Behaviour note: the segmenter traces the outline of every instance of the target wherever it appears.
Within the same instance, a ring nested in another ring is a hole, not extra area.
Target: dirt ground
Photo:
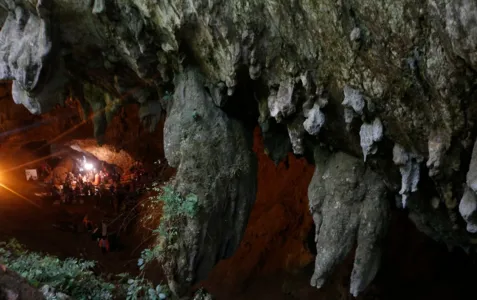
[[[87,213],[93,220],[98,221],[105,217],[113,217],[93,208],[93,203],[62,205],[53,205],[48,202],[42,204],[42,208],[37,208],[26,201],[3,190],[0,194],[0,240],[5,241],[14,238],[31,250],[55,255],[61,258],[74,257],[97,261],[101,272],[108,273],[137,272],[137,259],[142,249],[138,249],[132,253],[139,240],[133,235],[121,237],[125,247],[121,252],[113,252],[106,255],[101,254],[96,242],[92,241],[88,233],[77,233],[59,230],[52,224],[75,220],[80,225],[83,216]],[[284,272],[269,276],[265,275],[258,279],[253,277],[242,285],[225,290],[221,289],[219,281],[209,281],[204,283],[205,287],[217,293],[217,299],[305,299],[317,299],[318,291],[308,286],[308,275],[304,273],[289,274]],[[156,282],[161,280],[162,276],[147,276]],[[40,199],[29,198],[41,204]]]
[[[9,194],[3,190],[0,194],[0,240],[7,240],[11,238],[16,239],[30,250],[44,252],[61,257],[79,257],[90,260],[96,260],[101,271],[108,273],[119,273],[127,271],[136,271],[136,265],[140,250],[133,251],[138,242],[133,234],[121,236],[125,248],[119,252],[112,252],[105,255],[101,254],[100,250],[96,242],[91,239],[91,235],[86,232],[75,232],[59,228],[69,224],[74,224],[81,228],[81,222],[85,214],[89,215],[90,219],[97,223],[103,219],[113,220],[115,216],[94,208],[92,199],[82,204],[54,205],[49,201],[43,201],[41,208],[32,205],[23,199]],[[40,203],[42,202],[31,195],[27,197],[34,202]],[[109,231],[115,230],[112,226]]]

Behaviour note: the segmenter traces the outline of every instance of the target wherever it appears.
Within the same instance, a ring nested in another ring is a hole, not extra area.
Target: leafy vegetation
[[[79,300],[98,300],[119,299],[136,300],[140,299],[147,300],[155,300],[168,298],[168,293],[167,289],[159,285],[155,287],[141,276],[133,277],[127,274],[119,274],[114,282],[109,282],[94,272],[95,262],[71,258],[65,260],[61,260],[56,257],[28,251],[14,239],[7,243],[4,242],[0,243],[0,264],[4,265],[8,268],[18,273],[34,286],[39,288],[46,285],[52,288],[57,292],[61,292]],[[56,295],[47,295],[49,300],[56,299]]]
[[[198,197],[194,194],[189,194],[183,197],[173,189],[172,185],[166,185],[162,187],[154,185],[153,190],[158,194],[150,198],[151,202],[162,204],[162,215],[160,225],[152,232],[159,237],[159,241],[152,249],[144,249],[138,262],[138,265],[142,271],[147,264],[156,259],[165,251],[172,251],[177,249],[177,245],[176,240],[179,234],[181,226],[186,218],[192,218],[196,216],[199,208],[198,203]]]
[[[56,293],[60,292],[79,300],[104,300],[115,299],[138,300],[156,300],[170,298],[170,293],[166,287],[159,285],[155,287],[149,281],[144,278],[144,271],[147,264],[161,257],[164,251],[174,251],[177,247],[177,238],[182,227],[187,218],[194,218],[198,212],[198,197],[191,193],[183,197],[175,191],[170,184],[163,187],[156,185],[152,188],[158,194],[149,199],[153,204],[162,206],[162,215],[160,224],[152,233],[158,237],[159,242],[153,247],[142,252],[141,257],[138,261],[138,266],[141,271],[139,276],[132,276],[125,273],[115,276],[110,280],[106,280],[104,276],[94,273],[96,262],[72,258],[62,260],[56,257],[28,251],[14,239],[7,243],[0,241],[0,264],[18,273],[34,286],[39,288],[47,286],[53,289]],[[55,293],[45,295],[49,300],[56,299]]]

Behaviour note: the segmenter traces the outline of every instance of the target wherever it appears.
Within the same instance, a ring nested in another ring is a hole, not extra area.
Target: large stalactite
[[[383,239],[387,231],[387,226],[389,215],[389,206],[385,184],[379,176],[371,170],[366,168],[361,160],[341,152],[331,154],[317,147],[315,151],[315,159],[316,169],[308,190],[308,194],[310,201],[310,210],[316,226],[315,240],[317,249],[317,255],[314,274],[311,280],[312,285],[320,288],[337,265],[342,262],[357,241],[357,246],[352,274],[350,291],[355,297],[367,287],[374,278],[378,270],[381,259],[381,248]]]
[[[195,69],[188,69],[176,79],[176,88],[164,127],[164,146],[166,158],[170,165],[177,168],[177,173],[173,183],[176,191],[184,196],[192,193],[198,197],[199,209],[198,216],[187,220],[179,234],[176,251],[165,251],[165,269],[171,287],[174,292],[181,295],[187,292],[187,288],[198,281],[203,280],[219,260],[230,257],[236,250],[242,238],[256,194],[256,159],[252,150],[252,133],[247,131],[239,121],[230,118],[222,110],[215,106],[211,97],[204,87],[200,72]],[[165,244],[165,250],[170,245]]]

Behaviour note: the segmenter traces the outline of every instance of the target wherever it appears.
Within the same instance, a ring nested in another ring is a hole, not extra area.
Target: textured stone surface
[[[0,265],[0,299],[13,300],[42,300],[46,299],[43,295],[38,289],[33,287],[24,279],[16,273],[6,268],[2,265]]]
[[[320,288],[337,265],[342,262],[357,241],[354,265],[351,277],[350,293],[356,297],[374,278],[379,268],[381,257],[381,242],[386,233],[389,213],[389,204],[386,198],[386,189],[384,183],[378,175],[366,168],[359,159],[340,152],[334,154],[330,154],[316,147],[315,152],[316,169],[308,190],[310,208],[316,227],[315,241],[317,246],[317,254],[315,262],[315,271],[311,281],[312,285]]]
[[[421,168],[420,164],[422,161],[422,157],[413,153],[409,153],[399,145],[397,143],[393,149],[393,159],[394,163],[398,166],[401,174],[401,189],[399,193],[402,197],[402,207],[406,207],[407,203],[407,199],[409,198],[410,194],[417,191],[420,178],[420,168]]]
[[[252,135],[247,133],[244,128],[238,121],[231,119],[221,110],[215,106],[211,97],[204,88],[202,78],[198,70],[189,69],[176,79],[176,87],[172,106],[169,110],[164,129],[164,147],[166,157],[170,165],[177,168],[174,186],[177,191],[184,195],[191,193],[197,195],[199,202],[199,213],[197,217],[188,219],[187,223],[179,234],[178,251],[171,256],[166,256],[164,266],[171,290],[178,294],[186,293],[188,287],[206,277],[218,260],[229,257],[233,254],[239,245],[256,195],[256,159],[252,150]]]
[[[335,1],[184,0],[134,0],[94,1],[53,0],[49,1],[0,0],[2,9],[11,11],[1,30],[1,77],[14,80],[14,99],[35,113],[44,112],[63,99],[57,97],[61,80],[66,78],[62,73],[62,60],[69,80],[88,91],[87,83],[95,85],[98,92],[85,97],[94,114],[96,136],[101,139],[110,114],[120,111],[118,107],[130,102],[141,102],[141,114],[150,125],[157,121],[159,108],[170,110],[174,104],[167,100],[167,91],[178,90],[173,80],[191,66],[199,68],[213,105],[240,118],[250,103],[256,104],[267,152],[278,163],[291,148],[296,154],[310,155],[317,140],[336,152],[345,152],[354,157],[366,156],[366,164],[382,177],[389,191],[409,208],[410,216],[419,228],[435,239],[453,245],[468,247],[472,236],[460,225],[464,221],[457,208],[466,190],[466,176],[469,166],[475,135],[477,51],[477,4],[473,0],[379,1],[361,0]],[[169,138],[170,164],[180,165],[179,149],[188,145],[179,145],[180,138]],[[383,134],[378,149],[370,124],[377,119],[381,121]],[[26,26],[22,28],[19,16],[26,16]],[[317,104],[322,114],[310,113]],[[184,121],[173,117],[169,124]],[[399,145],[401,150],[393,152],[393,145]],[[201,128],[198,132],[209,133],[208,128]],[[252,90],[244,98],[242,90]],[[47,28],[58,28],[57,35]]]
[[[318,104],[314,104],[312,108],[309,112],[305,114],[306,119],[303,124],[304,128],[309,134],[313,135],[317,135],[320,131],[321,127],[324,125],[325,121],[325,116],[323,112],[321,110]]]
[[[473,233],[477,233],[477,197],[472,190],[467,189],[462,198],[459,205],[459,211],[461,215],[467,223],[467,228],[466,226],[467,231]]]
[[[62,59],[59,54],[59,41],[54,39],[54,34],[49,14],[49,1],[38,1],[35,13],[20,5],[16,5],[14,0],[5,0],[2,5],[11,9],[3,25],[0,35],[0,58],[0,80],[14,80],[12,93],[15,103],[22,104],[33,114],[38,114],[50,110],[56,104],[64,101],[63,87],[66,82]]]
[[[477,143],[476,141],[473,148],[472,155],[469,167],[469,171],[467,173],[466,180],[467,186],[471,188],[472,190],[473,191],[477,193]]]
[[[381,122],[378,117],[371,123],[363,123],[360,129],[360,136],[361,142],[360,142],[363,152],[364,160],[365,162],[368,155],[376,154],[377,150],[376,143],[382,140],[383,136],[383,127]]]

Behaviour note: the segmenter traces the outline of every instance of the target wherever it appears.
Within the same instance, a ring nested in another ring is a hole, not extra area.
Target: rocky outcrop
[[[256,178],[257,172],[255,155],[252,151],[252,136],[239,121],[230,118],[222,110],[215,106],[211,97],[204,88],[203,79],[199,71],[195,69],[189,69],[176,78],[176,88],[164,128],[164,147],[166,157],[170,165],[177,168],[177,173],[173,183],[176,191],[184,196],[192,193],[198,197],[199,214],[193,218],[188,218],[180,232],[176,246],[176,250],[171,253],[165,252],[164,266],[171,290],[180,295],[184,294],[192,284],[204,279],[218,261],[231,256],[238,247],[246,227],[249,215],[256,196]]]
[[[466,185],[467,187],[461,200],[459,206],[459,211],[461,215],[467,224],[467,231],[471,233],[477,233],[477,173],[477,142],[473,146],[472,156],[468,172],[466,178]]]
[[[398,207],[406,207],[418,228],[435,239],[453,246],[472,247],[473,216],[472,183],[466,182],[475,135],[477,56],[477,4],[471,0],[382,1],[356,0],[339,1],[179,0],[154,1],[150,0],[83,1],[63,0],[38,1],[16,0],[0,0],[1,8],[9,12],[1,32],[1,78],[14,80],[14,98],[35,113],[44,112],[60,101],[58,84],[65,78],[62,65],[67,72],[71,95],[94,110],[95,134],[100,140],[110,117],[130,101],[140,103],[140,118],[148,124],[156,124],[161,110],[168,110],[165,149],[171,164],[183,169],[177,185],[181,192],[196,190],[202,200],[214,202],[223,197],[228,198],[234,185],[243,187],[240,179],[220,192],[216,191],[205,194],[205,186],[227,166],[232,166],[231,159],[246,150],[243,142],[228,139],[240,130],[229,124],[245,116],[258,116],[268,154],[277,162],[291,150],[296,154],[308,156],[321,143],[332,151],[366,159],[358,169],[364,169],[356,189],[370,192],[385,182],[387,191],[397,197]],[[176,282],[193,281],[205,274],[216,258],[210,260],[192,259],[168,269]],[[189,228],[199,228],[189,240],[200,247],[186,255],[200,255],[204,238],[198,236],[214,226],[206,226],[216,209]],[[233,249],[250,209],[250,189],[241,208],[235,208],[240,215],[229,250]],[[341,220],[347,216],[355,216],[354,229],[369,200],[365,197],[359,204],[347,204]],[[335,254],[321,261],[314,280],[316,285],[339,257]],[[353,292],[361,290],[374,272],[370,266],[354,282]],[[205,161],[203,157],[214,156],[217,160],[212,172],[204,169]],[[327,207],[328,200],[315,207],[324,214],[338,214]],[[207,134],[217,145],[197,144]],[[193,136],[175,133],[174,125]],[[213,247],[222,247],[222,234],[214,233],[220,239]],[[191,82],[191,88],[179,88],[184,81]],[[346,242],[348,246],[355,236],[346,234]],[[220,125],[226,126],[220,132],[221,139],[215,136]],[[210,253],[231,254],[215,248]],[[201,188],[187,176],[196,176]],[[196,157],[202,164],[192,163],[189,157]],[[251,167],[241,171],[252,174]],[[360,164],[348,161],[348,166]],[[320,232],[327,232],[326,225]]]
[[[320,288],[336,266],[342,262],[357,242],[353,271],[352,270],[350,293],[356,297],[374,278],[378,270],[381,259],[381,246],[382,240],[386,233],[389,214],[389,204],[386,195],[387,191],[384,183],[380,177],[368,168],[358,159],[341,152],[331,154],[317,147],[315,151],[315,159],[316,169],[308,190],[310,210],[316,226],[315,240],[317,248],[317,254],[315,264],[315,271],[311,280],[311,285]]]
[[[42,293],[36,288],[30,285],[26,280],[16,273],[8,269],[4,266],[0,264],[0,299],[13,300],[44,300],[46,299]]]
[[[37,1],[36,10],[29,9],[22,5],[18,5],[19,1],[7,0],[1,5],[10,11],[3,25],[0,35],[0,55],[2,59],[0,63],[0,79],[6,79],[13,80],[12,94],[15,103],[22,104],[33,114],[39,114],[49,110],[58,103],[63,103],[65,96],[63,92],[66,80],[63,63],[60,53],[60,41],[55,37],[54,26],[51,22],[50,7],[52,1]]]

